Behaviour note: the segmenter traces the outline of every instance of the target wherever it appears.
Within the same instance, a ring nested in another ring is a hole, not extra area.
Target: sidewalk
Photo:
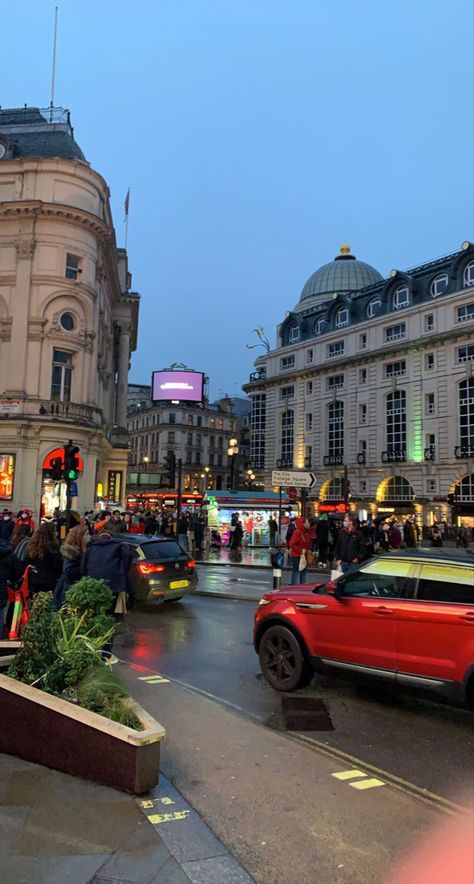
[[[243,548],[241,552],[234,552],[225,547],[220,550],[202,550],[196,554],[196,563],[202,565],[207,565],[248,567],[266,569],[270,574],[272,569],[271,562],[271,554],[274,550],[269,548]],[[308,571],[324,575],[329,573],[329,569],[313,567],[308,568]],[[285,564],[283,570],[287,571],[291,571],[291,565]],[[288,556],[285,550],[285,561]]]
[[[0,753],[0,881],[4,884],[83,884],[205,884],[224,881],[234,884],[252,884],[252,880],[194,810],[163,776],[154,792],[139,798]]]

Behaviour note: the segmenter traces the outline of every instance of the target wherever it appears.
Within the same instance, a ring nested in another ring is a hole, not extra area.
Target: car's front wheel
[[[289,629],[282,625],[274,625],[265,632],[261,639],[259,647],[259,656],[262,673],[270,685],[278,691],[292,691],[309,684],[312,677],[312,671],[305,659],[303,651],[297,638]]]

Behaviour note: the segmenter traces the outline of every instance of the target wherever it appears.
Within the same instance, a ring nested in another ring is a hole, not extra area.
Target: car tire
[[[300,642],[293,632],[284,626],[278,624],[268,628],[261,638],[259,646],[259,659],[263,675],[270,685],[276,690],[282,692],[291,692],[310,683],[313,673],[305,658]]]

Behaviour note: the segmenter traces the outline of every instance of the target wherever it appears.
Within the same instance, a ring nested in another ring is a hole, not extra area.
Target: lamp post
[[[148,468],[148,465],[149,459],[148,455],[144,455],[142,459],[144,466],[145,473]],[[137,477],[137,486],[141,488],[141,474],[142,473],[138,472]],[[138,469],[140,469],[139,466]]]
[[[205,491],[210,490],[210,472],[210,468],[211,467],[207,466],[204,468],[205,478]]]
[[[256,478],[255,474],[251,468],[248,468],[246,472],[246,483],[249,489],[251,489]]]
[[[227,453],[230,459],[231,467],[231,486],[230,490],[234,491],[235,460],[239,452],[238,440],[234,437],[229,440],[229,445]]]

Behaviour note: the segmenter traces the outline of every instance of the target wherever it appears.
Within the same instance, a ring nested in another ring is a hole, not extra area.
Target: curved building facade
[[[268,488],[272,472],[277,466],[312,470],[317,478],[312,501],[342,512],[345,506],[370,513],[413,513],[427,525],[437,518],[474,525],[474,244],[467,242],[457,252],[406,271],[394,270],[385,280],[374,267],[351,258],[348,245],[342,246],[340,256],[313,273],[304,287],[299,302],[277,329],[277,347],[255,361],[255,369],[244,389],[252,400],[251,433],[252,466],[260,469]]]
[[[0,506],[15,511],[28,506],[37,517],[65,504],[65,485],[51,476],[51,459],[70,438],[79,446],[82,468],[72,505],[80,510],[92,508],[101,492],[106,497],[109,484],[119,504],[125,492],[127,461],[126,405],[129,358],[136,345],[139,296],[130,291],[131,282],[125,250],[117,249],[106,182],[87,162],[75,140],[67,110],[26,108],[0,111]]]

